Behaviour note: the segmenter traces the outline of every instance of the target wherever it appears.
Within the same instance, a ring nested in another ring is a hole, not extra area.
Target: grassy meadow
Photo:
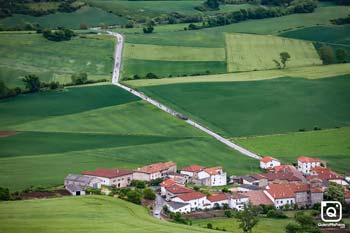
[[[84,232],[88,233],[97,232],[112,233],[117,231],[122,233],[131,232],[157,233],[164,232],[174,233],[181,232],[186,233],[207,232],[211,231],[192,226],[170,223],[166,221],[159,221],[148,214],[146,209],[128,202],[116,198],[100,196],[86,196],[82,197],[69,197],[40,200],[33,200],[9,202],[4,202],[0,203],[1,214],[0,215],[0,226],[3,231],[9,233],[57,233],[66,232],[77,233]]]
[[[242,155],[211,138],[177,118],[173,117],[142,101],[127,92],[112,85],[100,85],[83,87],[67,88],[63,91],[57,91],[23,95],[13,98],[5,99],[0,101],[0,131],[18,131],[15,135],[0,138],[0,145],[2,149],[0,153],[0,186],[9,188],[13,191],[22,190],[32,185],[48,187],[62,184],[64,177],[69,173],[79,173],[85,170],[94,169],[98,167],[116,167],[128,169],[134,169],[140,166],[161,161],[175,161],[181,167],[194,163],[208,166],[223,165],[230,174],[242,174],[258,171],[258,162]]]
[[[273,156],[285,163],[291,163],[296,162],[296,158],[301,155],[311,156],[323,159],[327,161],[327,165],[336,171],[343,173],[348,172],[349,170],[348,164],[350,164],[350,128],[346,127],[347,128],[332,129],[326,130],[314,131],[310,127],[307,132],[303,132],[284,134],[260,136],[256,137],[238,138],[233,138],[232,140],[242,146],[260,154]]]
[[[318,65],[323,64],[315,48],[311,42],[307,42],[300,40],[290,39],[272,36],[253,35],[243,34],[226,34],[226,48],[227,54],[228,72],[250,71],[261,70],[276,69],[276,64],[274,60],[280,61],[280,52],[288,52],[291,57],[287,64],[288,67],[306,66]]]
[[[115,40],[110,36],[92,35],[78,36],[69,41],[59,42],[49,41],[38,34],[34,33],[0,33],[0,52],[2,55],[0,59],[0,80],[3,80],[9,87],[23,86],[21,79],[28,74],[37,74],[42,81],[58,81],[61,83],[67,83],[72,82],[70,78],[72,74],[85,71],[88,75],[88,79],[94,80],[104,78],[109,80],[113,65],[113,51]]]

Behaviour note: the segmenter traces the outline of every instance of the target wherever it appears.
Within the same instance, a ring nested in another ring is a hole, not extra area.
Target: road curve
[[[115,49],[115,58],[113,74],[112,80],[112,84],[113,84],[133,94],[150,103],[160,109],[176,117],[177,117],[181,114],[150,98],[143,93],[135,90],[124,85],[119,82],[121,63],[123,47],[123,36],[117,32],[107,31],[108,34],[113,36],[117,38],[117,43]],[[190,119],[184,120],[184,121],[193,126],[199,129],[223,143],[233,149],[247,156],[260,160],[261,158],[260,156],[236,144],[214,132],[209,129]]]

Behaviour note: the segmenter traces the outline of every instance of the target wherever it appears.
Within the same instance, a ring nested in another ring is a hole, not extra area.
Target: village
[[[112,187],[119,189],[129,187],[133,181],[151,182],[155,180],[161,180],[160,185],[153,189],[157,192],[157,198],[152,209],[157,212],[157,217],[163,209],[171,212],[184,214],[194,212],[206,211],[214,209],[227,208],[239,211],[243,209],[249,202],[253,205],[273,205],[277,209],[305,209],[310,208],[324,200],[324,194],[330,184],[335,183],[342,186],[345,192],[345,202],[350,203],[350,193],[349,189],[350,179],[350,174],[341,175],[328,168],[326,162],[316,158],[301,156],[297,158],[296,166],[287,164],[282,166],[280,161],[272,157],[263,157],[260,161],[260,167],[265,173],[249,174],[242,176],[228,176],[222,166],[208,167],[197,165],[189,165],[178,170],[176,162],[161,162],[152,164],[133,170],[99,168],[93,171],[84,171],[81,175],[75,174],[69,174],[64,181],[65,189],[72,195],[77,196],[89,194],[88,188],[101,189],[102,193],[109,194],[110,190],[105,187]],[[211,191],[201,192],[200,187],[206,187]]]

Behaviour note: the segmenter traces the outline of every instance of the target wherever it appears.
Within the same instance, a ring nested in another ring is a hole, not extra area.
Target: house
[[[175,184],[179,185],[180,186],[184,186],[184,185],[177,183],[174,179],[170,178],[167,179],[160,183],[161,191],[161,196],[165,197],[167,192],[167,188]]]
[[[119,169],[115,168],[109,169],[103,168],[99,168],[93,171],[84,171],[82,174],[86,176],[100,178],[98,179],[102,180],[102,185],[109,186],[113,186],[119,188],[125,187],[129,186],[133,178],[133,174],[132,171]]]
[[[348,174],[345,175],[345,179],[350,185],[350,173]]]
[[[173,185],[168,186],[164,188],[165,190],[165,199],[168,201],[177,196],[180,195],[193,192],[195,191],[193,190],[177,184],[173,184]]]
[[[193,192],[182,194],[181,194],[173,198],[172,201],[177,202],[186,203],[190,204],[191,210],[203,209],[205,208],[208,201],[207,202],[207,197],[205,194],[195,191],[191,191]]]
[[[302,172],[305,175],[309,175],[311,171],[311,169],[317,166],[322,166],[320,165],[325,163],[321,160],[316,158],[307,157],[303,156],[299,156],[297,160],[298,165],[298,170]]]
[[[272,201],[276,208],[282,208],[287,204],[291,205],[295,204],[295,193],[290,189],[288,187],[289,184],[270,184],[264,191],[264,192],[268,198]]]
[[[210,196],[207,198],[209,206],[209,208],[223,207],[226,203],[228,207],[230,196],[229,194],[222,193],[218,193],[220,194],[214,194]]]
[[[318,166],[312,168],[311,169],[309,177],[316,178],[317,178],[323,181],[324,187],[324,188],[327,187],[329,182],[332,182],[345,186],[349,185],[348,184],[344,179],[344,177],[335,172],[329,168],[322,167]]]
[[[263,188],[256,185],[242,184],[240,185],[239,186],[235,188],[231,188],[230,191],[236,192],[235,191],[242,193],[244,193],[252,191],[260,190]]]
[[[264,192],[263,190],[256,190],[254,191],[250,191],[245,193],[244,195],[246,195],[249,199],[253,205],[273,205],[273,202],[267,196]]]
[[[140,180],[149,181],[160,178],[164,178],[168,176],[169,173],[175,173],[176,171],[176,164],[177,163],[169,161],[171,162],[162,162],[153,164],[139,168],[138,168],[134,171],[133,172],[133,179],[136,180]]]
[[[74,196],[85,195],[85,190],[90,187],[93,188],[101,188],[101,182],[103,181],[95,177],[90,177],[81,175],[71,174],[70,174],[65,178],[64,183],[65,189],[69,192]]]
[[[345,203],[350,203],[350,191],[347,190],[345,193]]]
[[[198,174],[197,178],[193,179],[193,183],[198,184],[196,185],[213,186],[223,186],[227,184],[227,175],[223,170],[221,166],[217,166],[219,167],[206,168],[198,173]]]
[[[182,213],[182,214],[191,212],[191,205],[188,203],[179,202],[175,202],[171,201],[172,202],[167,202],[166,205],[169,211],[171,212],[175,212],[175,213],[179,212]]]
[[[243,210],[245,203],[246,205],[249,201],[249,197],[245,195],[239,193],[235,193],[235,194],[230,195],[229,203],[229,208],[239,210]]]
[[[205,167],[198,165],[192,165],[185,167],[180,170],[180,174],[187,175],[187,176],[192,178],[193,177],[197,177],[197,176],[199,172],[204,170]]]
[[[276,166],[282,165],[281,164],[279,160],[272,157],[266,156],[267,157],[263,157],[260,161],[260,168],[265,169],[270,169]]]
[[[168,174],[168,178],[169,178],[173,179],[176,183],[180,184],[184,184],[188,182],[188,176],[187,176],[183,174],[171,172],[169,173]]]

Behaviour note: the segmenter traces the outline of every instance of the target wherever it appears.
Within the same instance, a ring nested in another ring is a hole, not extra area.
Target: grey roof
[[[95,177],[91,177],[82,175],[73,174],[69,174],[65,179],[65,180],[70,181],[78,182],[82,184],[88,185],[94,178]]]
[[[243,184],[239,186],[239,187],[251,190],[260,190],[261,188],[255,185]]]
[[[167,202],[167,204],[173,208],[175,210],[183,207],[189,205],[189,203],[174,202],[172,200],[171,202]]]
[[[86,186],[74,185],[68,185],[65,187],[68,191],[73,192],[80,191],[84,191],[86,188]]]
[[[256,181],[256,179],[250,176],[242,176],[242,179],[247,180],[245,181],[251,182]]]

